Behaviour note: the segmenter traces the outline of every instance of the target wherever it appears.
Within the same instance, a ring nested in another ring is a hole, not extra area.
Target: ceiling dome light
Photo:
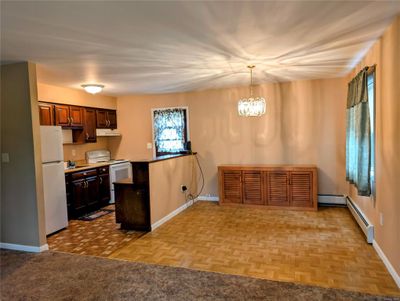
[[[104,87],[104,85],[96,84],[84,84],[86,85],[82,85],[82,86],[86,92],[93,94],[96,94],[102,91]]]
[[[262,97],[253,97],[253,89],[252,91],[253,84],[252,70],[256,66],[252,65],[247,66],[250,70],[250,97],[246,98],[240,99],[238,103],[238,112],[239,116],[252,117],[256,117],[264,115],[266,111],[266,102],[264,98]]]

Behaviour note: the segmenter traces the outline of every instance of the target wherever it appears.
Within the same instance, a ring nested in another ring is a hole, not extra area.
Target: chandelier
[[[248,98],[244,98],[239,100],[238,105],[238,110],[239,116],[252,117],[256,117],[265,114],[266,110],[266,102],[264,98],[262,97],[253,97],[253,77],[252,72],[255,67],[254,65],[248,65],[250,66],[246,66],[250,69],[250,97]]]

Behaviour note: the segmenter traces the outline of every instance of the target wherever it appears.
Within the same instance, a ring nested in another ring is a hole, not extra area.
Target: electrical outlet
[[[74,156],[76,156],[76,151],[77,150],[73,149],[71,151],[72,156],[76,157]]]
[[[147,149],[152,149],[152,143],[147,143]]]
[[[187,192],[187,186],[185,185],[181,185],[181,191],[183,194],[186,190]]]
[[[383,226],[384,222],[384,217],[382,212],[380,212],[380,225]]]

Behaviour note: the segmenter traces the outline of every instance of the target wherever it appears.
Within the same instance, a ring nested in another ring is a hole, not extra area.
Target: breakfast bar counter
[[[144,230],[148,231],[153,230],[166,221],[186,208],[187,195],[192,194],[196,194],[197,190],[196,163],[195,154],[179,154],[152,158],[135,160],[131,161],[132,167],[132,179],[125,179],[115,182],[116,208],[116,214],[117,222],[127,229],[140,230]],[[181,189],[181,185],[185,185],[187,189],[186,193],[182,193]],[[136,209],[136,213],[131,211]],[[132,206],[129,208],[124,206]]]

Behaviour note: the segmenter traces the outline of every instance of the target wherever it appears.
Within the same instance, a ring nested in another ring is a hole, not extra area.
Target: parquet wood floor
[[[145,235],[115,251],[109,257],[126,260],[173,266],[274,280],[295,282],[377,294],[400,295],[399,290],[372,246],[366,243],[362,233],[346,208],[320,208],[318,212],[270,210],[251,208],[225,207],[209,202],[199,202],[154,231]]]
[[[92,221],[70,220],[67,229],[63,230],[48,237],[47,241],[50,250],[85,255],[90,255],[103,257],[107,257],[114,251],[128,243],[138,238],[144,234],[145,232],[120,230],[120,225],[115,223],[115,212],[98,218]],[[110,209],[114,209],[114,205],[111,205],[104,208]]]

